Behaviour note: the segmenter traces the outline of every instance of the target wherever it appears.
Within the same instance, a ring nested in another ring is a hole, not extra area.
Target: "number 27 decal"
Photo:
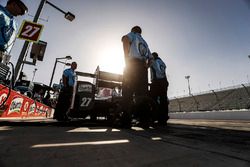
[[[87,107],[90,103],[92,100],[92,98],[89,98],[83,97],[81,101],[81,105],[79,106],[83,107]]]
[[[41,29],[38,27],[29,25],[25,27],[25,31],[20,35],[27,37],[31,37],[39,31]]]

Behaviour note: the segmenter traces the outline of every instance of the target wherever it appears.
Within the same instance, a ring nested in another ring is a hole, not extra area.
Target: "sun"
[[[97,57],[101,58],[99,60],[99,66],[101,71],[111,72],[113,73],[122,74],[125,66],[123,53],[122,46],[118,45],[112,45],[112,47],[106,48],[104,48],[100,49],[100,56]]]

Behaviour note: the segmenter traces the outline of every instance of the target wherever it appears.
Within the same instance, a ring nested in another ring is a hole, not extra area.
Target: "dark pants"
[[[123,97],[131,98],[133,95],[134,93],[135,95],[136,96],[146,96],[148,93],[148,71],[146,66],[144,62],[139,61],[135,60],[130,60],[130,61],[127,65],[123,75],[123,90],[122,88]]]
[[[123,85],[122,90],[123,98],[127,100],[132,100],[133,95],[138,96],[147,96],[148,92],[148,75],[147,68],[144,62],[136,60],[130,60],[127,65],[124,72],[123,79]]]
[[[166,78],[162,79],[152,81],[152,83],[150,87],[150,95],[152,98],[156,103],[158,107],[157,111],[156,118],[157,119],[159,123],[167,123],[165,122],[169,119],[168,112],[168,104],[169,104],[167,95],[168,87],[169,84]]]
[[[54,118],[60,121],[66,120],[67,118],[66,114],[67,112],[70,108],[73,92],[73,87],[65,87],[64,89],[63,87],[59,95],[57,104],[55,109]]]
[[[133,96],[147,96],[148,92],[148,75],[147,68],[144,62],[137,60],[130,60],[126,65],[126,69],[124,70],[122,88],[122,92],[123,100],[122,104],[123,112],[124,112],[126,116],[131,116],[133,100]],[[128,122],[131,120],[129,119],[125,120]]]

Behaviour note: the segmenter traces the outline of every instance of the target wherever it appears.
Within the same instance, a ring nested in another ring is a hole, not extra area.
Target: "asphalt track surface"
[[[173,167],[225,167],[250,167],[250,121],[218,120],[170,120],[167,127],[152,127],[148,129],[144,129],[137,127],[130,129],[123,129],[108,126],[103,122],[91,123],[87,121],[79,120],[66,123],[61,123],[47,118],[47,120],[0,120],[0,167],[7,167],[25,166],[44,167],[56,166],[65,167],[72,166],[97,167],[132,167],[143,166],[164,167],[168,166]]]

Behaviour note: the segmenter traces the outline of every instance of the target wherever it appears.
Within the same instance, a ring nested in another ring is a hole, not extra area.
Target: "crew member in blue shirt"
[[[17,24],[15,18],[16,16],[20,16],[25,14],[28,10],[28,9],[24,3],[20,0],[8,0],[7,5],[4,7],[0,5],[0,62],[2,62],[3,56],[4,56],[9,54],[14,43],[16,36],[17,28]]]
[[[65,69],[63,72],[62,81],[63,79],[63,85],[62,90],[61,90],[59,95],[58,100],[55,111],[54,118],[58,120],[59,121],[64,121],[68,120],[67,113],[70,108],[73,92],[73,88],[75,84],[76,75],[75,72],[76,67],[77,69],[77,64],[76,62],[72,62],[71,64],[71,68]]]
[[[159,107],[158,108],[156,115],[158,122],[159,125],[166,125],[168,118],[169,120],[168,111],[168,99],[167,94],[169,83],[167,79],[166,72],[166,65],[158,55],[158,53],[154,52],[152,53],[153,59],[150,66],[151,77],[150,94],[153,99]]]
[[[133,96],[139,97],[146,97],[148,94],[148,65],[152,56],[149,48],[147,42],[143,39],[142,35],[142,29],[138,26],[134,26],[131,30],[131,32],[124,36],[122,38],[124,54],[125,64],[126,65],[123,76],[122,90],[123,102],[123,109],[129,108],[133,102]],[[130,116],[132,115],[130,109],[123,112],[122,123],[124,127],[129,128],[131,125],[131,120]],[[143,116],[140,122],[146,126],[147,122],[147,118]]]

